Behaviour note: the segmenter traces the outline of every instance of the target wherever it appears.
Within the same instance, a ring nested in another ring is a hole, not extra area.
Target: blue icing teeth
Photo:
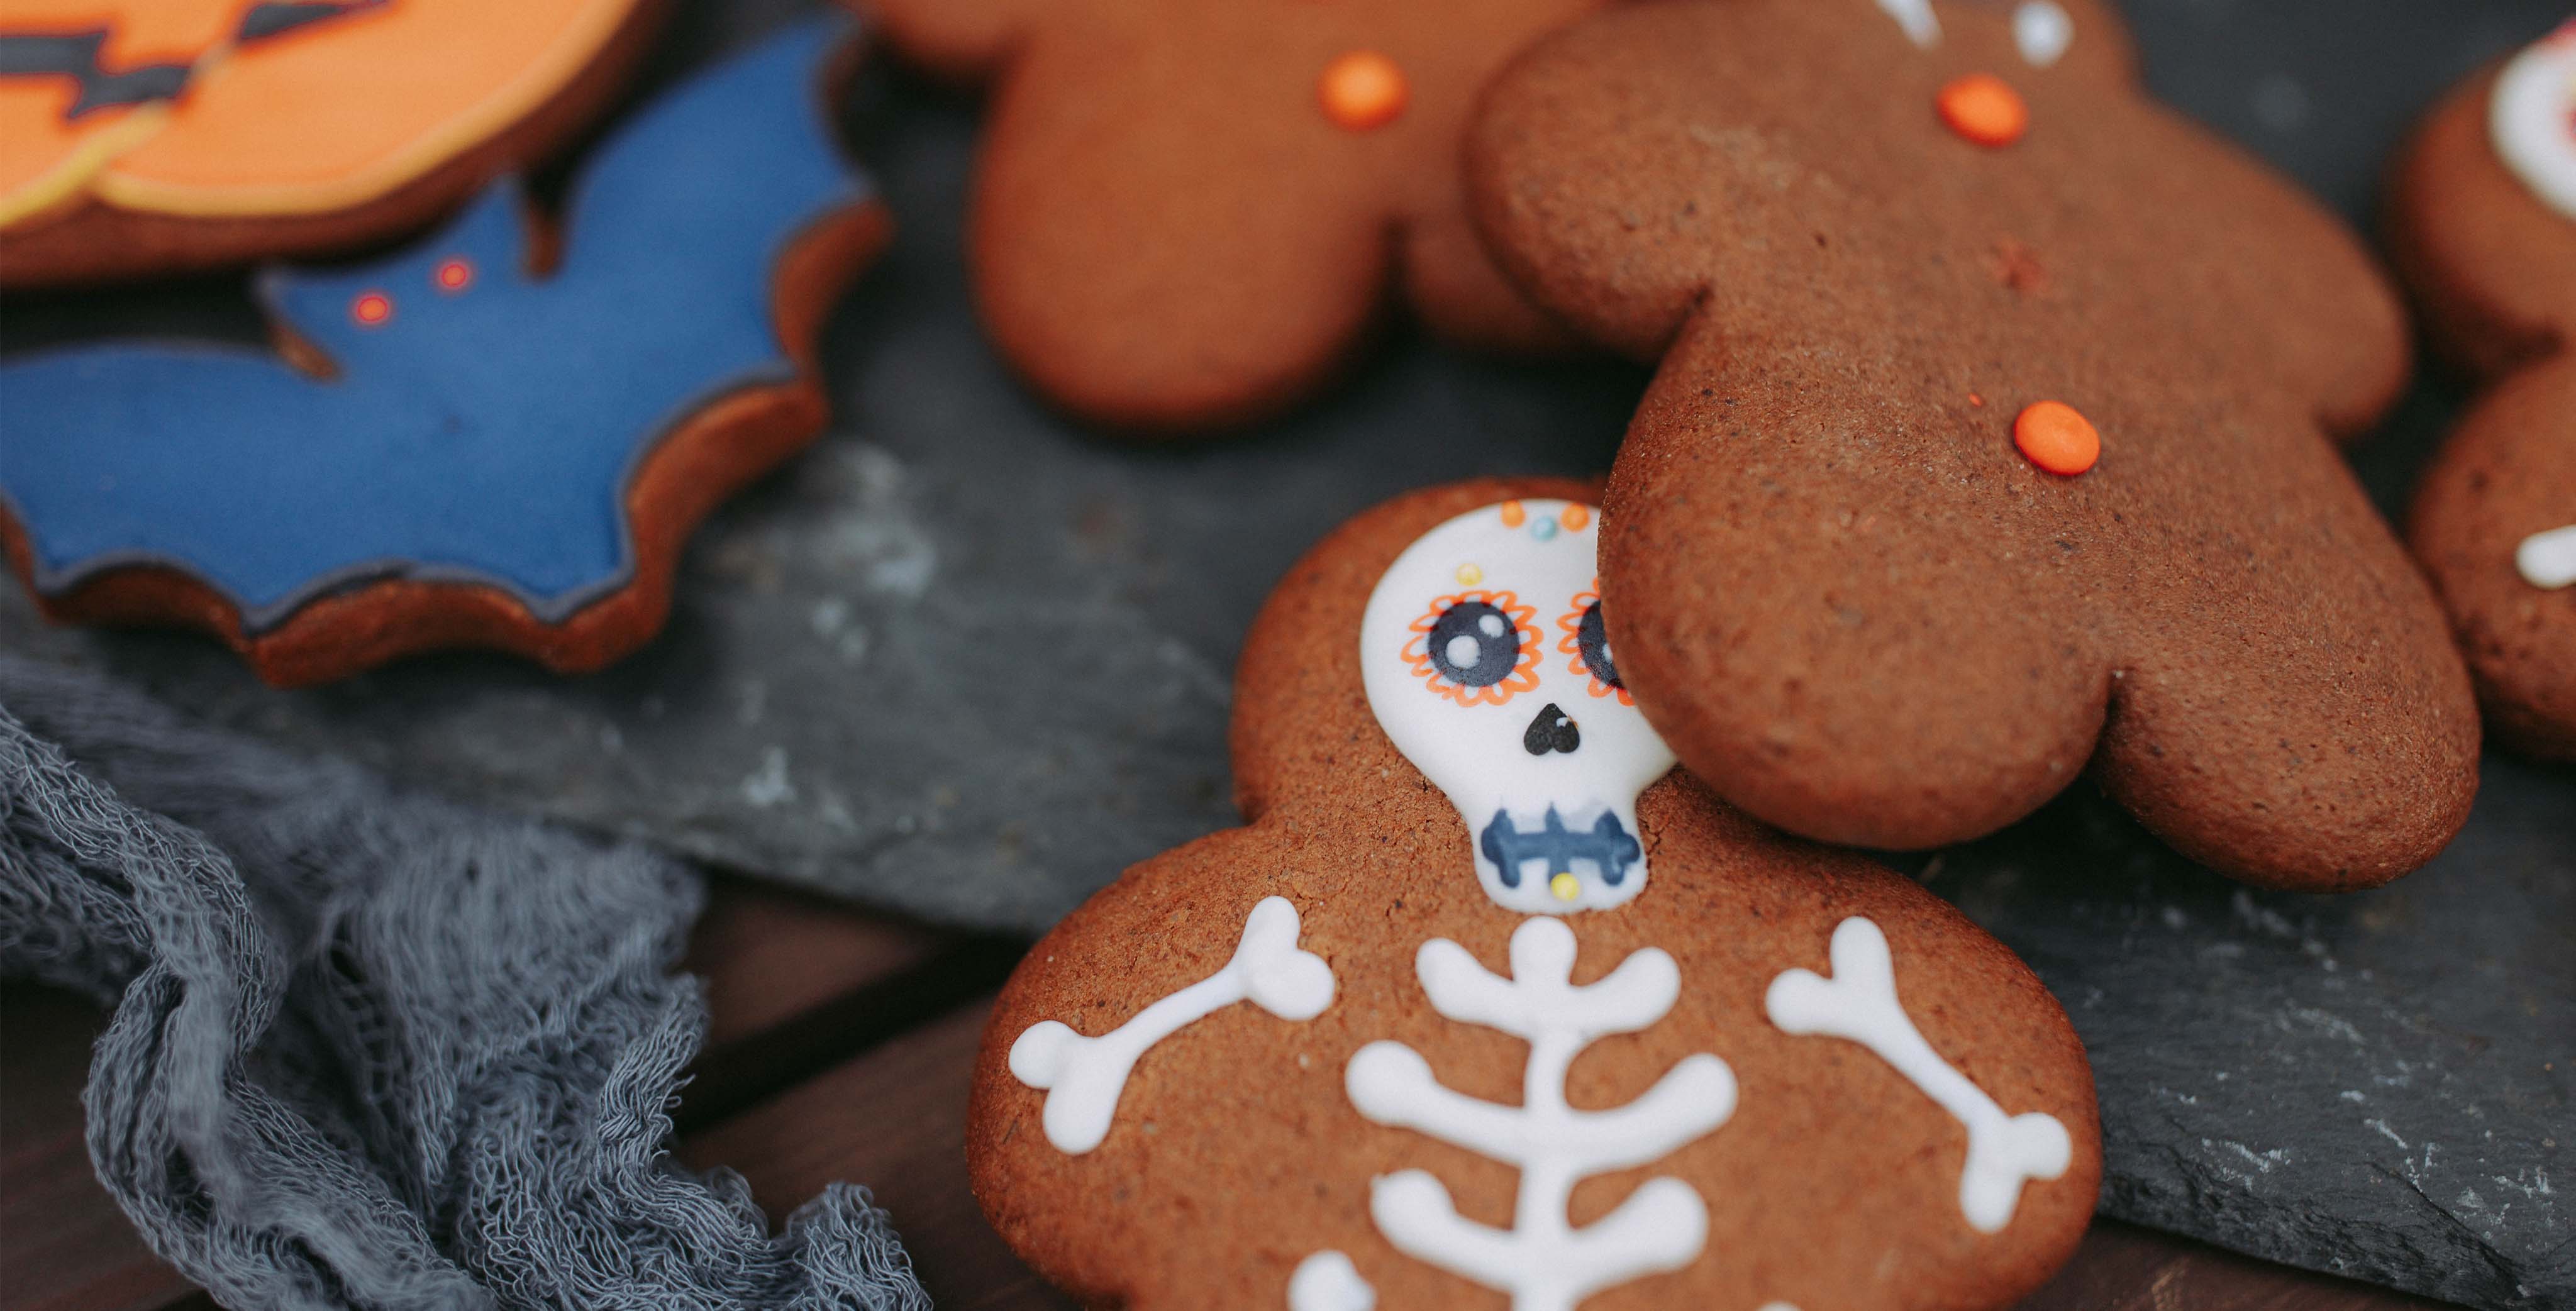
[[[48,352],[0,368],[0,507],[26,538],[36,590],[56,597],[120,565],[166,565],[206,584],[238,606],[246,630],[272,627],[322,591],[393,576],[478,582],[507,590],[541,620],[554,623],[632,580],[636,551],[624,499],[633,474],[665,436],[737,391],[791,381],[797,369],[779,338],[771,292],[779,256],[812,226],[872,194],[840,159],[819,80],[852,26],[833,18],[802,23],[700,76],[634,115],[583,165],[567,201],[560,270],[531,276],[525,199],[516,183],[498,183],[434,238],[378,262],[351,267],[270,270],[256,288],[273,321],[329,364],[327,378],[300,372],[273,354],[214,344],[137,343]]]
[[[1591,862],[1605,885],[1616,889],[1642,853],[1641,845],[1615,814],[1604,813],[1588,831],[1569,831],[1554,805],[1546,809],[1539,831],[1519,830],[1505,810],[1498,809],[1480,836],[1480,851],[1496,867],[1505,888],[1520,887],[1524,862],[1545,861],[1547,873],[1568,872],[1577,861]]]

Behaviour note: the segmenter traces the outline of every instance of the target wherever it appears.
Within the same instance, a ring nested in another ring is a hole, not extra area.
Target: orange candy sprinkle
[[[2047,472],[2068,477],[2080,475],[2094,467],[2100,457],[2101,441],[2095,426],[2071,406],[2055,401],[2041,401],[2023,409],[2014,424],[2014,443],[2028,460]]]
[[[1567,531],[1580,531],[1589,521],[1590,515],[1586,507],[1579,505],[1569,505],[1560,516],[1560,522]]]
[[[1327,64],[1318,82],[1318,95],[1327,118],[1339,126],[1352,131],[1369,131],[1390,123],[1403,112],[1409,97],[1409,87],[1401,70],[1388,56],[1365,49],[1344,53]]]
[[[1936,100],[1939,115],[1951,129],[1966,140],[1989,147],[2003,147],[2020,139],[2029,128],[2030,116],[2026,102],[2008,83],[1993,75],[1980,73],[1963,77],[1944,86]]]
[[[379,292],[367,292],[356,297],[352,303],[351,312],[356,322],[364,326],[372,327],[380,325],[391,319],[393,308],[390,298]]]

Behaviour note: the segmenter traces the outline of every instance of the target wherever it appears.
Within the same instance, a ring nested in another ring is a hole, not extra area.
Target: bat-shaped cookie
[[[807,22],[702,75],[617,129],[574,178],[557,244],[533,224],[516,185],[494,187],[450,228],[394,257],[357,267],[273,271],[258,284],[285,355],[207,344],[120,344],[55,351],[0,366],[0,535],[47,613],[64,620],[187,622],[221,633],[275,682],[317,682],[423,647],[474,645],[513,649],[563,671],[600,666],[645,640],[667,612],[671,569],[684,534],[723,496],[811,439],[825,415],[805,357],[821,314],[887,231],[881,206],[839,157],[824,94],[851,57],[842,22]]]

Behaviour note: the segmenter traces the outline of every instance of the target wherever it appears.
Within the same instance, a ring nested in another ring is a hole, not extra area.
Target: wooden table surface
[[[745,1175],[774,1220],[836,1179],[864,1183],[890,1211],[923,1280],[942,1311],[1060,1311],[1071,1306],[1020,1265],[983,1221],[967,1189],[961,1149],[968,1069],[990,1001],[1023,944],[927,930],[760,886],[722,881],[694,940],[689,966],[710,979],[712,1033],[677,1114],[679,1158],[695,1167],[730,1165]],[[0,1311],[211,1311],[212,1301],[147,1250],[90,1172],[78,1104],[91,1043],[107,1016],[84,1000],[28,985],[0,986]],[[2097,1224],[2074,1261],[2021,1311],[2423,1311],[2439,1304],[2258,1261],[2107,1220]]]

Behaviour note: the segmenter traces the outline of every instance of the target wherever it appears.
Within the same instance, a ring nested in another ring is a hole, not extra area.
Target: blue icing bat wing
[[[0,367],[0,485],[34,552],[38,587],[51,595],[118,565],[156,562],[184,570],[235,600],[253,630],[275,623],[317,592],[345,582],[395,574],[486,582],[511,591],[542,619],[557,620],[628,581],[634,562],[623,497],[636,468],[670,430],[728,393],[794,376],[775,329],[771,285],[777,256],[812,224],[867,195],[841,161],[823,112],[821,77],[848,24],[831,18],[798,25],[687,83],[625,123],[585,164],[567,200],[563,267],[546,279],[529,276],[522,201],[515,185],[496,185],[439,235],[384,261],[344,269],[273,271],[259,288],[273,315],[334,362],[337,376],[316,380],[263,353],[208,345],[136,344],[57,352]]]

